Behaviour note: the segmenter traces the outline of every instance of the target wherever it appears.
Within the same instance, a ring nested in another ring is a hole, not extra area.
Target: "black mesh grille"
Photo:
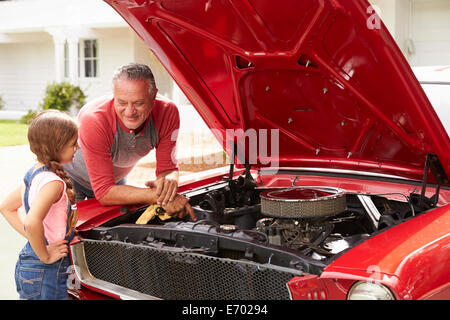
[[[277,300],[290,299],[286,284],[292,277],[300,275],[293,270],[268,266],[261,267],[254,263],[247,261],[226,259],[207,256],[194,253],[184,253],[113,241],[108,242],[92,240],[83,240],[88,268],[92,275],[96,278],[147,294],[164,299],[215,300],[227,299],[231,300],[258,299]]]

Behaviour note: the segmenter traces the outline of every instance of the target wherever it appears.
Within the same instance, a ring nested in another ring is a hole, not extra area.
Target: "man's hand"
[[[155,189],[155,194],[157,198],[157,204],[162,206],[166,212],[168,214],[176,218],[181,218],[189,214],[193,221],[197,220],[195,213],[193,209],[189,203],[189,199],[181,195],[177,194],[178,188],[178,170],[173,171],[167,171],[160,174],[155,181],[149,181],[144,184],[148,187]]]
[[[162,206],[166,213],[176,218],[181,218],[189,214],[191,218],[193,221],[197,220],[195,213],[193,209],[189,203],[189,199],[181,195],[176,195],[175,199],[167,204]]]
[[[150,188],[156,188],[157,203],[164,206],[170,202],[174,201],[177,194],[178,188],[178,171],[166,175],[160,174],[155,181],[149,181],[144,184]]]

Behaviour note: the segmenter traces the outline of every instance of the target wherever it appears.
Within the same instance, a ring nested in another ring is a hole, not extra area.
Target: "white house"
[[[56,81],[67,81],[80,86],[91,99],[111,92],[111,77],[116,67],[133,61],[147,64],[152,68],[160,93],[183,104],[187,102],[166,71],[135,33],[109,5],[100,0],[19,0],[15,1],[0,1],[0,92],[6,104],[2,117],[17,117],[31,109],[35,110],[42,100],[47,84]]]
[[[51,82],[66,80],[79,85],[90,99],[110,92],[112,71],[119,65],[134,61],[149,64],[154,72],[159,92],[182,104],[188,102],[165,70],[140,39],[114,10],[101,0],[0,0],[0,94],[6,103],[6,108],[0,112],[0,118],[19,117],[30,109],[35,110],[42,100],[46,85]],[[450,65],[450,0],[371,0],[372,5],[376,5],[384,21],[412,66],[435,65]]]
[[[412,66],[450,65],[450,0],[370,0],[371,3],[379,8],[382,19],[386,25]]]

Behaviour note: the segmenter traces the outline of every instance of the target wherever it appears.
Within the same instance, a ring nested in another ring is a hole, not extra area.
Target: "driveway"
[[[2,215],[0,218],[0,262],[0,299],[4,300],[19,299],[15,287],[14,274],[15,266],[19,252],[25,244],[26,240],[10,227]],[[22,179],[28,169],[32,166],[35,161],[35,156],[29,149],[28,145],[23,146],[5,147],[0,148],[0,170],[1,174],[0,185],[0,203],[13,190],[20,185]]]

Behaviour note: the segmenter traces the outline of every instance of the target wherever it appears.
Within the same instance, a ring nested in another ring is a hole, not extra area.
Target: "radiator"
[[[300,271],[268,264],[260,264],[247,260],[215,257],[193,252],[187,252],[181,248],[157,248],[145,245],[127,243],[119,241],[108,241],[84,239],[83,242],[87,266],[90,272],[95,278],[148,295],[163,299],[180,300],[279,300],[291,299],[286,285],[289,280],[296,276],[303,275]]]

